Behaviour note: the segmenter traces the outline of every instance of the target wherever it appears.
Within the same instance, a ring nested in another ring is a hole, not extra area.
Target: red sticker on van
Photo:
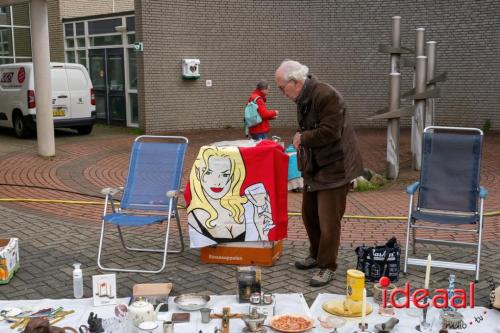
[[[18,81],[21,85],[23,83],[26,77],[26,75],[24,67],[21,67],[18,72]]]

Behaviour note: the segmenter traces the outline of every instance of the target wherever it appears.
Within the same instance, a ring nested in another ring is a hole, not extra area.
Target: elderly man
[[[350,182],[363,173],[362,161],[357,142],[342,96],[335,88],[318,80],[310,74],[307,66],[295,61],[288,60],[283,62],[275,72],[276,84],[283,94],[297,104],[297,117],[299,128],[293,139],[293,145],[298,150],[299,166],[303,174],[304,186],[302,209],[302,217],[310,243],[309,256],[295,263],[296,268],[305,270],[318,267],[321,269],[314,273],[309,284],[315,287],[324,286],[334,279],[337,266],[338,249],[340,244],[341,222],[345,209]]]

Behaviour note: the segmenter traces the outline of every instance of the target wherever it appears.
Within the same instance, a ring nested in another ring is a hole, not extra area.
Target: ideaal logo
[[[453,295],[449,300],[448,291],[445,289],[435,289],[434,294],[430,294],[429,290],[421,288],[417,289],[412,293],[410,295],[410,284],[408,281],[403,289],[397,288],[392,291],[389,296],[389,303],[395,308],[410,308],[410,300],[416,308],[426,308],[431,305],[436,308],[440,309],[444,308],[453,307],[457,309],[469,307],[474,308],[474,283],[470,281],[469,288],[469,304],[467,304],[467,291],[464,289],[453,289]],[[387,308],[387,292],[386,288],[390,285],[390,279],[387,277],[383,277],[378,281],[383,290],[382,297],[382,306]],[[404,302],[400,303],[396,299],[404,295]]]

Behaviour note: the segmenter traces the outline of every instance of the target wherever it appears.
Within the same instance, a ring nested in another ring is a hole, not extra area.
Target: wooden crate
[[[204,247],[200,249],[200,255],[202,263],[216,263],[223,264],[246,265],[271,266],[276,262],[281,255],[283,247],[282,241],[278,241],[274,242],[243,242],[223,244],[220,245]]]

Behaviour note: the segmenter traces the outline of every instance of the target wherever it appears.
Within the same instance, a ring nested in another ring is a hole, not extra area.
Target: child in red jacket
[[[249,133],[252,139],[256,140],[265,139],[267,138],[270,129],[270,125],[269,121],[276,118],[279,112],[278,110],[268,110],[266,107],[266,97],[269,91],[269,86],[267,81],[262,80],[257,83],[256,89],[252,93],[248,101],[256,100],[258,107],[257,111],[258,111],[262,119],[261,123],[255,126],[249,128]]]

